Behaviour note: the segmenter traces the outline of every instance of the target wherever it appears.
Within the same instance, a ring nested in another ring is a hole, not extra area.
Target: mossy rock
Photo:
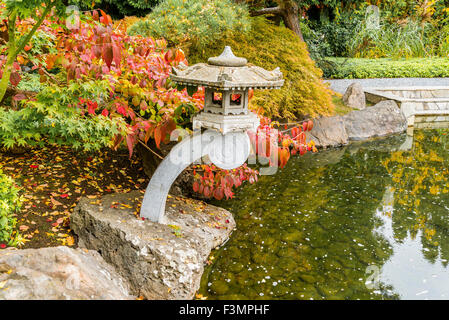
[[[302,119],[307,116],[315,117],[321,115],[330,115],[334,109],[331,92],[322,80],[322,72],[310,57],[305,43],[299,39],[297,35],[290,30],[282,26],[276,26],[268,20],[262,17],[251,18],[251,31],[245,33],[241,32],[227,33],[222,38],[202,47],[189,46],[187,58],[190,64],[206,62],[209,57],[218,56],[226,45],[230,45],[235,55],[246,58],[251,63],[269,70],[279,67],[284,75],[285,83],[281,90],[256,90],[254,97],[251,102],[253,110],[263,110],[265,115],[276,118],[293,119]]]

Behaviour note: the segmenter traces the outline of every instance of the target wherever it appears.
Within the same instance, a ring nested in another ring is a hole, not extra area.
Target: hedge
[[[400,59],[396,60],[387,58],[374,59],[354,58],[326,58],[326,63],[323,68],[325,78],[340,79],[384,78],[396,78],[413,77],[424,78],[449,77],[449,58],[420,58]]]

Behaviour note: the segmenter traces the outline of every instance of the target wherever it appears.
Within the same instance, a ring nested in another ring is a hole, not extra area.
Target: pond
[[[403,135],[299,157],[292,158],[286,167],[272,176],[263,176],[258,183],[241,187],[234,199],[215,203],[233,212],[238,226],[226,244],[212,253],[212,264],[206,267],[199,293],[211,299],[449,299],[449,173],[449,129],[415,131],[413,137]]]

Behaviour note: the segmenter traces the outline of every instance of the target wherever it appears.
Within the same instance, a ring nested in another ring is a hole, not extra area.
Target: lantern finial
[[[241,67],[246,65],[247,63],[247,59],[235,56],[230,46],[225,46],[225,47],[222,53],[217,57],[212,57],[208,59],[208,64],[217,66],[234,67]]]

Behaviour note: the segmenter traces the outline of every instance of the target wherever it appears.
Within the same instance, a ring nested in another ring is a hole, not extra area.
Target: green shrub
[[[369,28],[363,23],[359,24],[355,34],[349,44],[349,56],[359,58],[381,58],[385,57],[392,58],[400,58],[423,57],[432,55],[432,45],[428,36],[432,32],[432,27],[429,23],[424,24],[420,24],[415,21],[411,21],[404,25],[399,25],[395,23],[383,23],[377,28]]]
[[[343,58],[327,58],[328,61],[333,64],[334,68],[327,70],[326,78],[342,79],[345,78],[353,79],[358,78],[390,78],[413,77],[433,78],[434,77],[449,77],[449,59],[445,58],[421,58],[403,59],[395,60],[386,58],[382,59],[373,59],[355,58],[351,59]]]
[[[93,99],[101,105],[109,96],[110,89],[107,80],[91,80],[80,83],[75,81],[70,82],[67,87],[59,87],[48,84],[36,95],[35,99],[28,101],[18,110],[0,108],[0,146],[7,148],[15,146],[43,146],[45,138],[48,142],[63,145],[69,145],[77,149],[92,150],[97,150],[103,147],[112,145],[113,138],[118,134],[126,131],[126,125],[123,119],[119,117],[113,118],[98,116],[91,116],[82,112],[77,106],[80,98],[87,99]]]
[[[331,1],[321,8],[319,17],[312,15],[311,20],[304,20],[305,28],[304,36],[313,57],[322,68],[320,58],[315,53],[317,48],[322,50],[320,54],[335,57],[380,58],[384,57],[391,58],[431,57],[436,56],[445,57],[449,56],[449,33],[447,29],[449,22],[449,17],[447,9],[449,2],[445,0],[429,1],[395,0],[377,1],[380,11],[380,24],[378,28],[367,26],[366,21],[371,20],[367,13],[367,8],[370,3],[366,1],[351,1],[346,4]],[[311,33],[306,29],[312,29]]]
[[[281,90],[256,90],[255,95],[251,102],[253,108],[263,110],[267,116],[280,118],[295,119],[302,119],[305,115],[314,116],[333,113],[333,106],[330,91],[321,81],[322,73],[315,65],[314,61],[309,57],[306,46],[292,31],[282,26],[276,26],[263,17],[251,18],[251,31],[246,33],[240,32],[228,33],[206,46],[191,47],[188,56],[190,64],[207,61],[208,57],[220,55],[225,45],[230,45],[235,55],[247,58],[249,62],[269,70],[280,67],[285,79],[285,83]]]
[[[19,191],[14,185],[13,180],[9,177],[3,174],[3,173],[0,169],[0,244],[6,244],[10,246],[16,245],[20,239],[20,237],[16,229],[16,224],[17,222],[15,216],[16,212],[20,209],[20,207],[22,200],[19,195]]]
[[[128,29],[128,34],[135,35],[152,36],[157,38],[162,37],[169,41],[169,45],[183,45],[197,43],[204,45],[209,43],[220,36],[223,32],[230,31],[243,32],[249,29],[249,14],[246,6],[236,4],[231,0],[164,0],[144,19],[137,22]]]
[[[301,25],[304,38],[313,57],[313,52],[318,48],[322,56],[347,56],[349,44],[353,39],[356,30],[361,21],[359,15],[355,14],[345,14],[332,21],[325,20],[322,22],[304,20]]]
[[[37,72],[35,73],[25,73],[21,81],[17,87],[18,90],[25,91],[31,91],[38,92],[44,88],[44,86],[40,81],[40,76]]]

